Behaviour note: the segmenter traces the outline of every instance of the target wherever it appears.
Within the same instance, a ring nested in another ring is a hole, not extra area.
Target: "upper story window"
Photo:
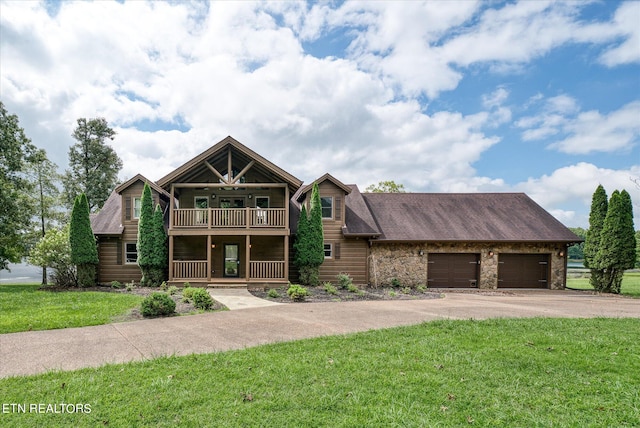
[[[133,200],[133,218],[135,219],[139,219],[141,214],[141,198],[139,197],[134,197]]]
[[[256,207],[259,208],[265,208],[263,209],[269,208],[269,197],[267,196],[256,196],[255,199]]]
[[[333,217],[333,197],[321,197],[321,204],[322,218],[325,219],[332,219]]]

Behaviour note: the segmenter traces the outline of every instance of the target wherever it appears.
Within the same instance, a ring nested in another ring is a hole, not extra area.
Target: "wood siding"
[[[141,198],[144,186],[143,181],[138,181],[122,191],[121,195],[122,203],[121,223],[123,227],[123,232],[121,236],[117,237],[101,237],[98,241],[98,254],[99,258],[98,277],[99,283],[107,284],[113,281],[118,281],[122,283],[134,281],[139,282],[142,275],[138,264],[126,264],[125,251],[126,243],[136,243],[138,232],[138,219],[133,218],[134,198]],[[166,201],[161,201],[159,195],[156,191],[152,190],[152,195],[154,206],[160,202],[162,210],[167,206]]]
[[[132,281],[139,282],[141,278],[141,271],[137,264],[123,264],[124,257],[122,253],[124,250],[124,246],[119,238],[101,238],[98,242],[99,268],[98,271],[98,282],[102,284],[108,284],[113,281],[118,281],[122,283],[127,283]]]
[[[333,197],[333,215],[331,219],[323,219],[324,244],[332,244],[332,257],[325,259],[320,268],[320,281],[336,283],[338,274],[347,273],[352,277],[355,284],[364,285],[369,283],[368,270],[368,260],[369,248],[367,239],[348,239],[344,238],[342,229],[344,225],[345,213],[345,191],[328,180],[318,183],[320,197]],[[290,279],[296,281],[300,278],[294,266],[290,272]],[[303,203],[309,208],[311,193],[309,190]],[[293,261],[293,250],[292,252],[291,265]]]

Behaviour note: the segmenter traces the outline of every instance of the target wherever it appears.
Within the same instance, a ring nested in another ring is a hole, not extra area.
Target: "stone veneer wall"
[[[420,243],[414,244],[392,243],[374,243],[370,249],[369,264],[369,278],[372,286],[389,286],[393,278],[397,278],[403,286],[410,286],[427,285],[428,253],[480,253],[480,267],[478,288],[489,289],[496,289],[498,285],[498,262],[500,253],[543,254],[549,254],[550,268],[549,272],[548,285],[549,289],[564,289],[566,278],[565,259],[567,252],[565,244],[543,243],[538,244],[516,243],[483,244],[467,243]],[[564,256],[560,256],[559,252],[563,252]],[[493,257],[488,254],[493,251]]]

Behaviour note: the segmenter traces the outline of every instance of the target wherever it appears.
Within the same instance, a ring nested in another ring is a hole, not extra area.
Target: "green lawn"
[[[159,358],[150,361],[0,380],[0,395],[4,403],[26,403],[27,413],[0,413],[0,425],[9,427],[72,426],[152,427],[247,426],[292,427],[308,426],[347,427],[503,426],[524,427],[536,426],[619,427],[640,425],[640,321],[636,319],[501,319],[481,321],[440,321],[414,326],[263,346],[225,353]],[[90,413],[62,414],[28,413],[30,403],[56,404],[73,403],[90,407]]]
[[[621,287],[621,294],[637,298],[640,298],[640,272],[625,272]],[[569,288],[587,290],[593,290],[593,287],[591,286],[587,277],[572,277],[569,275],[567,279],[567,287]]]
[[[0,285],[0,333],[6,333],[33,330],[43,330],[94,325],[110,323],[114,317],[121,316],[140,304],[142,297],[128,294],[82,291],[69,291],[59,292],[38,290],[39,285],[33,284],[21,284],[19,285]]]

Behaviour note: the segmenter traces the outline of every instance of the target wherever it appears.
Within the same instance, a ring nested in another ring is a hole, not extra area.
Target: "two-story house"
[[[565,284],[567,245],[581,240],[523,193],[459,194],[408,193],[404,194],[362,194],[356,185],[346,185],[328,173],[317,179],[322,203],[325,260],[320,270],[320,281],[335,281],[338,273],[348,273],[357,284],[387,285],[393,282],[409,285],[494,288],[505,287],[563,288]],[[155,201],[165,210],[169,252],[168,282],[210,285],[236,283],[251,287],[274,286],[297,280],[297,272],[292,263],[294,238],[302,204],[308,204],[313,183],[308,185],[232,138],[227,137],[154,183],[138,175],[116,188],[100,212],[92,217],[92,228],[98,240],[100,264],[99,279],[100,283],[138,281],[141,275],[137,263],[137,225],[143,184],[148,181]]]

